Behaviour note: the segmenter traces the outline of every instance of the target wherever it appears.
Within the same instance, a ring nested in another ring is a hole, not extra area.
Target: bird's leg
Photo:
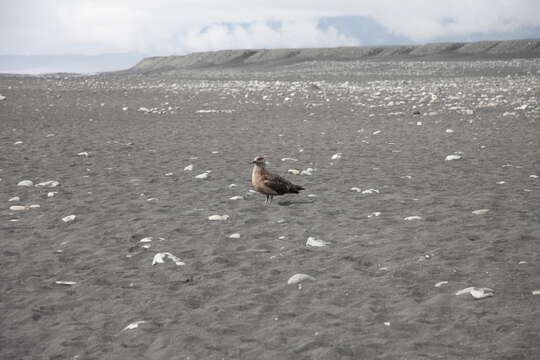
[[[269,202],[269,195],[266,195],[265,205],[266,204]]]
[[[272,203],[273,197],[273,195],[270,195],[270,203]]]

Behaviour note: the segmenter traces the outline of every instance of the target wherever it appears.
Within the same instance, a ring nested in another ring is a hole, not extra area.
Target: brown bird
[[[296,185],[285,179],[275,174],[270,173],[266,168],[265,157],[259,156],[252,161],[254,165],[252,173],[252,185],[254,186],[255,190],[264,195],[266,195],[266,199],[265,203],[271,203],[274,196],[290,193],[299,193],[299,191],[304,190],[304,187]]]

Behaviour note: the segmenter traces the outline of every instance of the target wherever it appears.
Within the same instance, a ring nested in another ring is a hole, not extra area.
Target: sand
[[[327,61],[292,64],[275,69],[212,69],[147,75],[127,74],[84,76],[0,77],[0,130],[0,264],[1,274],[0,359],[531,359],[540,357],[540,297],[532,294],[540,288],[539,126],[540,60],[520,60],[343,62]],[[264,196],[250,191],[251,160],[258,155],[266,156],[270,169],[307,188],[301,194],[276,197],[271,205],[264,205]],[[456,292],[471,287],[493,289],[493,295],[477,300],[468,292],[457,297]],[[294,274],[307,274],[306,280],[288,285]],[[56,188],[35,184],[58,180]],[[30,180],[35,186],[16,186],[22,180]]]

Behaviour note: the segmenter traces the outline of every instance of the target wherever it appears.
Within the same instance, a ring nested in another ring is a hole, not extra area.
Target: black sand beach
[[[532,294],[540,289],[540,129],[540,60],[534,51],[525,58],[486,56],[441,61],[419,58],[396,58],[338,61],[329,58],[256,66],[236,62],[211,66],[135,68],[125,73],[90,75],[0,76],[0,176],[1,306],[0,359],[540,359],[540,296]],[[276,197],[271,205],[264,205],[264,196],[250,191],[251,159],[264,154],[271,170],[306,188],[301,194]],[[455,293],[468,287],[491,288],[494,295],[480,299]],[[168,257],[153,266],[154,255],[167,251],[185,264],[178,265]],[[296,285],[287,281],[298,272],[313,277]],[[305,246],[309,237],[328,243],[321,247]],[[227,220],[208,220],[213,215],[228,215]],[[17,186],[23,179],[32,181],[34,186]],[[75,214],[73,221],[61,220]]]

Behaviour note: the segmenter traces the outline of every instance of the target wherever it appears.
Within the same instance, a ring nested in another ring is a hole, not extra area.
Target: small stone
[[[88,157],[89,155],[89,153],[87,152],[81,152],[76,155],[83,157]]]
[[[460,160],[462,159],[462,156],[458,154],[450,154],[452,155],[447,155],[445,159],[445,161]]]
[[[289,168],[288,173],[295,175],[299,175],[300,173],[300,171],[296,169],[290,169]]]
[[[67,216],[62,218],[62,222],[63,221],[67,223],[75,220],[76,216],[77,215],[69,215]]]
[[[476,210],[472,211],[473,214],[478,215],[483,215],[489,212],[489,209],[478,209],[480,210]]]
[[[208,219],[212,221],[224,221],[228,219],[229,217],[229,215],[213,215],[208,217]]]
[[[229,234],[229,238],[237,239],[241,237],[242,236],[238,233],[234,233],[230,235]]]
[[[409,221],[415,220],[419,220],[423,219],[419,216],[408,216],[410,217],[405,217],[404,220]]]
[[[287,282],[287,284],[294,284],[301,283],[301,282],[309,280],[309,281],[313,281],[317,280],[313,277],[309,275],[301,273],[297,273],[289,278]]]
[[[330,243],[323,240],[317,239],[313,237],[308,237],[306,244],[307,247],[324,247],[330,245]]]
[[[448,281],[442,281],[437,283],[433,286],[437,287],[440,287],[444,285],[448,284]]]
[[[7,201],[10,202],[20,201],[20,197],[16,196],[11,198]]]
[[[137,321],[135,322],[130,324],[125,327],[122,331],[131,330],[138,328],[140,324],[142,324],[146,322],[147,321]]]
[[[29,209],[25,206],[17,205],[13,205],[15,206],[10,206],[9,210],[12,211],[22,211],[27,210]]]
[[[184,168],[184,171],[192,171],[194,169],[194,165],[192,164],[189,165]]]
[[[334,154],[331,158],[331,160],[334,160],[341,159],[342,155],[342,153],[338,153]]]
[[[234,197],[230,197],[229,200],[241,200],[244,198],[241,196],[232,196]]]
[[[24,180],[20,181],[17,185],[17,186],[21,186],[32,187],[34,185],[32,181],[30,180]]]
[[[56,284],[60,285],[71,286],[77,284],[76,282],[72,281],[55,281]]]
[[[47,197],[48,197],[50,198],[55,196],[55,194],[59,193],[57,192],[49,192],[47,193]]]
[[[42,182],[35,185],[37,187],[55,187],[59,186],[60,183],[58,181],[50,180],[48,181]]]

